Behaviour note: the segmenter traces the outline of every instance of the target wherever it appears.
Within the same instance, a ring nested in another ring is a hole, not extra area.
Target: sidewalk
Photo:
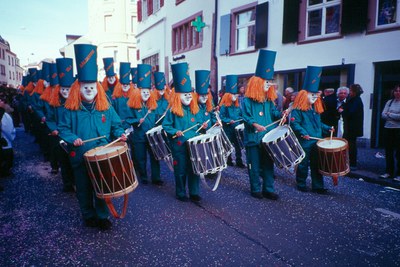
[[[383,179],[378,176],[385,173],[385,158],[377,158],[376,155],[378,152],[384,155],[384,149],[362,148],[358,148],[358,168],[356,171],[352,171],[346,176],[358,179],[362,179],[367,182],[378,184],[395,188],[400,189],[400,182],[395,181],[392,179]]]

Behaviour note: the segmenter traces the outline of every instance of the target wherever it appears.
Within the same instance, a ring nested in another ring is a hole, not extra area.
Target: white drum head
[[[267,143],[274,141],[281,137],[284,137],[289,130],[287,126],[277,126],[279,127],[275,128],[266,134],[265,135],[262,140],[262,142]]]
[[[123,146],[110,146],[112,147],[108,147],[101,149],[95,153],[93,154],[99,156],[107,154],[124,148]]]
[[[219,126],[215,126],[211,128],[206,131],[207,134],[220,134],[221,131],[221,127]]]
[[[244,123],[237,125],[235,128],[236,131],[243,131],[244,129]]]
[[[205,134],[193,137],[187,140],[190,143],[197,142],[195,143],[200,143],[200,142],[204,143],[205,141],[206,140],[215,139],[216,135],[215,134],[211,134],[207,133],[208,134]]]
[[[161,132],[163,128],[162,129],[162,125],[158,125],[160,126],[157,126],[151,129],[146,132],[146,135],[150,135],[157,132]]]
[[[332,140],[325,140],[318,142],[318,146],[325,149],[340,148],[346,146],[346,144],[345,142],[341,140],[334,139]]]

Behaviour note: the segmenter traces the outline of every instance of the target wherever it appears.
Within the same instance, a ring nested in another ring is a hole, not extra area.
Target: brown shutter
[[[160,8],[164,6],[164,0],[160,0]]]
[[[148,0],[147,2],[148,4],[147,9],[148,13],[147,11],[148,14],[146,15],[151,16],[149,15],[153,14],[153,0]]]
[[[269,2],[265,2],[265,3],[257,5],[256,8],[256,17],[255,26],[256,30],[255,43],[255,48],[257,49],[266,47],[268,42],[268,15],[269,5],[268,7]]]
[[[141,59],[140,58],[140,51],[138,48],[136,51],[137,60]]]
[[[368,19],[368,0],[342,0],[342,9],[341,32],[342,34],[346,34],[362,32],[367,29]]]
[[[299,15],[300,1],[298,0],[286,0],[284,1],[283,24],[282,39],[282,43],[293,43],[298,41],[299,23]]]
[[[138,18],[138,22],[141,22],[142,20],[142,1],[140,0],[137,2],[137,10]]]

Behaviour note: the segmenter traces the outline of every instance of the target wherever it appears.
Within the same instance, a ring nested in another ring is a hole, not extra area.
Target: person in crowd
[[[131,82],[133,86],[134,89],[138,88],[137,87],[138,80],[137,79],[137,67],[133,67],[135,68],[131,68]]]
[[[13,166],[14,156],[14,152],[12,144],[15,138],[16,132],[11,114],[6,112],[6,108],[7,104],[5,99],[0,99],[0,147],[1,145],[0,152],[0,177],[7,177],[12,174],[11,170]]]
[[[78,79],[72,84],[69,95],[65,103],[65,109],[63,117],[58,128],[60,137],[64,140],[71,146],[71,150],[69,154],[74,173],[76,188],[76,193],[84,222],[87,227],[96,227],[102,230],[110,229],[112,225],[111,221],[108,219],[109,213],[104,199],[99,199],[96,195],[84,161],[84,153],[91,149],[104,145],[113,137],[120,137],[122,141],[126,141],[124,130],[121,125],[121,121],[114,109],[109,103],[106,95],[101,85],[97,81],[97,75],[98,71],[97,62],[97,47],[89,44],[75,44],[74,46],[78,75]],[[104,135],[105,137],[89,142],[83,142],[86,140],[96,138]]]
[[[357,137],[363,136],[364,114],[364,108],[363,103],[360,96],[363,92],[363,90],[359,84],[352,84],[349,88],[349,97],[345,105],[342,113],[344,129],[343,136],[348,142],[349,146],[349,151],[350,169],[353,171],[357,170]]]
[[[329,126],[321,123],[320,115],[323,111],[323,104],[318,92],[318,88],[322,71],[322,67],[308,66],[306,72],[302,89],[298,94],[293,104],[293,109],[291,113],[291,126],[299,141],[305,153],[305,157],[299,164],[296,173],[296,177],[297,189],[302,192],[307,192],[306,179],[307,181],[309,166],[311,170],[312,191],[320,194],[324,194],[328,191],[324,186],[323,176],[318,172],[318,161],[317,140],[314,138],[322,138],[322,134],[335,130]]]
[[[243,83],[242,86],[241,84],[239,88],[238,97],[239,106],[242,110],[243,106],[243,102],[245,97],[245,89],[246,87]]]
[[[104,68],[106,75],[103,80],[102,82],[102,86],[105,91],[109,101],[111,102],[113,92],[116,85],[118,84],[119,80],[114,70],[114,59],[111,57],[107,58],[103,58]]]
[[[210,125],[214,125],[217,121],[217,116],[215,112],[211,91],[209,87],[210,71],[206,70],[195,70],[195,90],[194,99],[198,102],[199,112],[196,116],[199,116],[199,120],[204,122],[208,121]],[[206,129],[202,130],[203,131]]]
[[[385,174],[381,175],[380,177],[385,179],[390,178],[394,178],[394,180],[400,182],[400,84],[397,84],[391,92],[392,98],[388,101],[386,103],[381,115],[383,120],[385,120],[384,131],[386,167]]]
[[[224,131],[229,139],[234,145],[235,151],[236,167],[243,168],[247,167],[243,164],[242,157],[242,153],[239,142],[235,131],[235,127],[242,123],[242,114],[240,106],[239,108],[238,91],[238,75],[226,75],[226,88],[225,93],[222,98],[219,105],[220,107],[220,117],[223,124]],[[233,166],[232,158],[230,154],[228,157],[227,163],[229,166]]]
[[[335,89],[333,88],[327,88],[323,90],[323,94],[322,99],[324,99],[329,96],[332,95],[334,95],[335,91]]]
[[[155,89],[154,94],[156,95],[157,103],[157,114],[159,114],[159,116],[163,116],[166,113],[169,103],[168,103],[170,95],[170,90],[166,87],[168,87],[165,81],[165,76],[163,72],[155,72],[154,75]]]
[[[276,107],[274,102],[277,97],[273,81],[274,70],[273,66],[275,61],[276,51],[260,50],[255,75],[251,77],[247,85],[245,97],[243,105],[243,118],[245,127],[244,132],[244,140],[250,184],[251,196],[260,199],[264,197],[272,200],[276,200],[280,197],[275,193],[274,184],[274,164],[267,152],[260,144],[263,136],[275,127],[273,126],[267,128],[265,127],[281,117],[281,113]],[[260,187],[260,175],[262,178],[262,187]]]
[[[163,128],[167,134],[171,148],[173,159],[175,182],[175,190],[176,198],[181,201],[187,201],[186,188],[186,182],[188,185],[190,200],[197,202],[202,201],[199,192],[199,176],[194,174],[187,145],[187,140],[198,135],[197,131],[199,127],[207,128],[208,124],[199,120],[200,116],[197,116],[199,109],[197,101],[193,100],[194,94],[192,90],[190,77],[188,73],[188,63],[178,63],[171,66],[175,91],[170,98],[171,108],[167,112],[162,124]]]
[[[277,97],[275,101],[274,102],[278,111],[282,112],[283,111],[283,107],[284,103],[286,100],[286,98],[280,93],[278,89],[278,85],[276,84],[274,87],[274,89],[276,92]]]
[[[321,115],[321,119],[324,124],[335,127],[336,132],[336,136],[342,138],[344,129],[343,122],[343,117],[342,119],[343,112],[349,93],[349,88],[345,86],[337,88],[337,93],[326,96],[323,99],[324,107],[324,111]]]
[[[287,87],[284,92],[284,95],[285,99],[283,103],[283,107],[282,105],[283,110],[285,110],[289,108],[289,104],[292,102],[291,99],[291,95],[293,94],[294,90],[292,87]]]
[[[133,126],[134,130],[132,135],[133,144],[132,142],[133,158],[135,163],[135,167],[140,179],[143,184],[148,184],[148,175],[146,166],[147,164],[147,154],[149,154],[151,171],[151,179],[153,184],[160,186],[164,184],[160,176],[160,162],[156,160],[152,151],[148,140],[146,136],[146,132],[154,127],[158,116],[157,111],[157,105],[156,96],[150,92],[151,84],[151,66],[147,64],[138,64],[138,89],[134,90],[127,103],[131,110],[132,116],[126,120],[129,124]]]

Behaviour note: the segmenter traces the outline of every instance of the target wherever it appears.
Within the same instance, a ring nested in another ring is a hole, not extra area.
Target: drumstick
[[[197,133],[203,128],[201,126],[200,128],[196,130],[196,134]],[[207,120],[206,123],[207,123],[211,120]]]
[[[149,109],[143,118],[145,120],[149,113],[151,113],[151,110]],[[143,122],[138,124],[138,127],[142,126],[141,125],[144,121]]]
[[[196,124],[188,128],[181,132],[184,133],[190,130],[199,125],[199,123]],[[172,138],[176,138],[177,137],[176,133]]]
[[[236,120],[231,123],[228,124],[234,124],[234,123],[242,121],[244,119],[239,119],[237,120]]]
[[[162,120],[165,116],[167,112],[169,109],[167,109],[163,114],[155,123],[155,124],[159,124],[157,123]]]
[[[330,141],[332,141],[333,135],[333,131],[334,127],[332,125],[330,136]]]
[[[279,122],[280,122],[280,118],[279,120],[273,122],[263,127],[267,128]],[[259,132],[257,130],[256,129],[255,133]]]
[[[309,137],[309,139],[315,140],[319,140],[317,141],[322,140],[323,140],[325,139],[314,137]]]
[[[117,142],[121,140],[121,137],[119,137],[119,138],[106,145],[103,147],[101,148],[103,149],[108,147]]]
[[[81,142],[85,143],[93,141],[104,138],[106,138],[106,136],[104,135],[102,136],[101,136],[89,139],[83,141]]]

